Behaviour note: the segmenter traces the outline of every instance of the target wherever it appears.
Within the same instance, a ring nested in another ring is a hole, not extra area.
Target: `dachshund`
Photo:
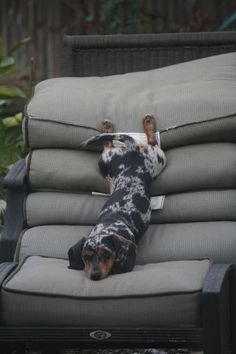
[[[103,121],[101,125],[102,134],[100,134],[87,140],[82,146],[88,146],[95,142],[103,143],[103,151],[99,163],[99,167],[101,172],[104,177],[108,178],[112,185],[112,193],[103,207],[98,218],[97,223],[90,233],[88,237],[81,240],[69,249],[68,253],[70,266],[68,268],[84,270],[86,276],[92,280],[101,280],[112,274],[122,273],[131,271],[135,265],[137,248],[137,244],[149,226],[151,216],[150,191],[152,180],[160,174],[166,165],[166,156],[157,143],[155,132],[155,118],[149,114],[143,118],[143,125],[147,140],[147,145],[138,145],[132,137],[126,134],[121,133],[113,134],[113,126],[111,122],[107,121]]]

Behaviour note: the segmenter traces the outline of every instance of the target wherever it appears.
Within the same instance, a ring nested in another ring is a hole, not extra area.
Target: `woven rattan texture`
[[[153,69],[199,58],[229,52],[236,51],[236,32],[220,33],[213,33],[153,34],[135,35],[83,36],[65,36],[64,41],[62,72],[63,76],[101,76]]]

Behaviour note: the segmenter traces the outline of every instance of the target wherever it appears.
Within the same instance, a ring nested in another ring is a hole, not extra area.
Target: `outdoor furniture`
[[[0,243],[1,314],[0,319],[0,347],[6,351],[14,347],[24,351],[25,345],[49,347],[51,353],[62,347],[130,347],[197,348],[209,354],[235,353],[233,338],[235,333],[234,266],[236,259],[236,123],[235,80],[236,53],[216,56],[236,51],[236,32],[223,33],[204,33],[102,36],[66,36],[64,40],[62,78],[45,81],[36,86],[34,96],[25,110],[24,133],[30,152],[26,160],[17,161],[3,182],[8,189],[6,222]],[[92,195],[92,192],[107,193],[107,183],[100,174],[97,165],[99,154],[93,146],[90,151],[80,150],[80,143],[87,138],[97,134],[100,121],[104,118],[113,120],[117,131],[142,132],[141,118],[147,113],[154,113],[158,118],[161,146],[166,152],[168,166],[153,184],[152,195],[165,195],[163,210],[153,210],[151,225],[139,245],[137,265],[131,273],[115,275],[98,282],[85,279],[83,272],[68,269],[67,251],[77,241],[88,234],[107,196]]]

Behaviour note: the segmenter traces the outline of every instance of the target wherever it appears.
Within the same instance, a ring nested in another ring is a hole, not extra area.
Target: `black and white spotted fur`
[[[116,258],[112,267],[112,273],[117,273],[131,270],[135,264],[136,246],[139,241],[149,226],[151,214],[150,197],[150,191],[152,180],[159,175],[166,165],[166,158],[164,153],[157,144],[140,147],[131,136],[123,134],[101,134],[85,142],[87,146],[96,140],[102,143],[109,142],[104,148],[99,163],[100,170],[104,177],[108,178],[112,184],[113,192],[103,207],[99,215],[97,223],[90,233],[88,237],[81,242],[73,254],[69,252],[70,263],[72,268],[80,268],[75,265],[75,253],[80,253],[83,259],[83,249],[89,249],[95,251],[97,247],[105,247],[107,251],[113,252],[113,248],[117,245],[117,239],[121,240],[121,246],[116,254]]]

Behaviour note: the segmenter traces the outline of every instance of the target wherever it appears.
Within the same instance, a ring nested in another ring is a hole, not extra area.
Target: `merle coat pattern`
[[[104,278],[111,273],[117,273],[130,271],[134,267],[136,256],[136,246],[140,239],[148,228],[151,216],[150,195],[150,191],[152,180],[159,175],[166,165],[166,158],[164,152],[159,148],[157,144],[142,146],[137,145],[133,138],[124,134],[101,134],[87,141],[87,145],[95,141],[102,141],[104,145],[104,149],[99,162],[100,170],[104,177],[108,178],[112,185],[113,191],[101,211],[98,218],[97,223],[90,233],[88,238],[82,240],[69,250],[69,258],[71,268],[84,269],[88,277],[94,280],[98,280]]]

